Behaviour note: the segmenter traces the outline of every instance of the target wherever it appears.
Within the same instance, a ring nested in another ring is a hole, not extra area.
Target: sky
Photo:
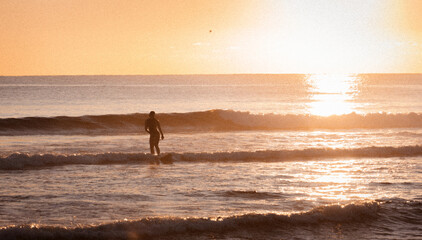
[[[278,0],[156,0],[152,1],[112,0],[0,0],[0,75],[8,76],[35,75],[106,75],[141,74],[216,74],[251,73],[422,73],[422,0]]]

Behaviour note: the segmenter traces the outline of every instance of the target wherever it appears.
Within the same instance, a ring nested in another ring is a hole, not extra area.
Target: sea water
[[[357,75],[189,75],[167,76],[56,76],[0,77],[0,239],[303,239],[422,239],[422,74],[362,74]],[[170,161],[161,161],[149,154],[148,136],[144,131],[144,122],[150,110],[156,110],[166,138],[160,143],[162,153],[171,155]]]

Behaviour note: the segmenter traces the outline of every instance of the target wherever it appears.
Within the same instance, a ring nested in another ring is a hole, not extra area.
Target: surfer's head
[[[149,117],[153,118],[155,115],[155,111],[151,111],[149,114]]]

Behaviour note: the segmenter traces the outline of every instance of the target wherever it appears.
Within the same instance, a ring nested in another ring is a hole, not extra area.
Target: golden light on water
[[[307,80],[309,88],[308,89],[310,93],[310,103],[307,104],[308,110],[310,114],[323,116],[349,114],[347,113],[356,112],[358,105],[353,102],[355,96],[358,92],[358,79],[356,76],[348,75],[335,75],[319,74],[317,75],[310,75]]]
[[[361,200],[373,198],[374,194],[368,191],[367,186],[361,183],[362,180],[358,177],[363,170],[361,165],[356,163],[356,161],[348,159],[350,160],[333,160],[329,162],[311,161],[303,163],[303,169],[312,171],[312,174],[307,174],[299,173],[298,177],[305,180],[307,182],[314,184],[312,188],[308,190],[306,196],[298,197],[297,200],[317,201],[322,198],[331,202],[340,204],[345,201]]]

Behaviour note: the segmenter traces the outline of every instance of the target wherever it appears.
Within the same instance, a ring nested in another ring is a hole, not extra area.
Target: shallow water
[[[290,150],[312,148],[327,148],[350,149],[369,147],[378,147],[389,146],[393,147],[422,145],[422,129],[393,129],[371,130],[360,130],[326,131],[249,131],[190,133],[174,133],[166,134],[166,139],[159,144],[165,152],[183,153],[190,152],[195,153],[206,152],[204,153],[247,151],[284,150]],[[120,153],[126,153],[149,152],[148,136],[144,133],[133,135],[92,136],[80,135],[53,135],[7,136],[0,136],[0,153],[4,157],[16,152],[31,154],[82,154],[111,152]]]
[[[0,192],[1,212],[1,225],[7,226],[11,223],[18,224],[32,224],[68,227],[113,223],[118,219],[130,222],[153,217],[170,218],[181,218],[173,223],[179,225],[187,218],[194,219],[202,218],[229,219],[234,216],[256,214],[252,221],[262,221],[262,218],[272,218],[265,214],[277,214],[274,216],[286,216],[290,214],[311,213],[322,206],[341,205],[353,208],[352,202],[361,210],[327,209],[328,223],[338,221],[339,226],[351,232],[346,225],[367,221],[378,229],[382,229],[385,223],[375,223],[384,207],[397,208],[403,204],[404,216],[396,217],[397,213],[390,211],[383,213],[388,220],[395,223],[388,227],[399,228],[413,226],[413,231],[398,233],[382,230],[385,237],[410,236],[421,236],[421,218],[410,213],[422,211],[422,157],[415,158],[372,158],[329,160],[316,160],[285,162],[234,162],[157,164],[91,165],[76,165],[20,171],[0,171],[3,180]],[[313,217],[300,220],[290,219],[293,228],[299,227],[303,224],[310,230],[315,231],[327,224],[326,220]],[[269,231],[281,231],[280,235],[269,234],[268,237],[285,236],[286,227],[275,222],[276,227],[272,227]],[[360,211],[368,211],[375,207],[371,205],[365,210],[365,203],[381,204],[380,209],[361,217]],[[358,225],[357,229],[367,231],[366,239],[376,238],[377,232]],[[245,232],[238,225],[224,236],[231,236],[238,230]],[[200,236],[186,229],[180,233],[196,236]],[[303,233],[302,238],[313,238],[309,233]],[[332,233],[334,237],[341,237],[341,233]],[[154,232],[153,236],[160,236],[160,232]],[[252,231],[247,229],[263,237],[260,232]],[[158,228],[166,228],[166,223]],[[32,236],[38,236],[35,231]]]
[[[31,223],[69,225],[78,223],[85,224],[98,224],[126,218],[133,220],[146,217],[225,217],[250,213],[272,213],[283,214],[302,211],[308,211],[316,207],[331,204],[345,204],[386,199],[403,199],[417,201],[422,200],[422,176],[420,158],[398,158],[376,159],[365,158],[361,159],[327,160],[264,163],[255,162],[233,163],[182,163],[158,165],[153,164],[97,165],[92,166],[76,165],[24,171],[2,172],[1,202],[3,202],[1,224],[6,225],[11,222],[18,224]]]

